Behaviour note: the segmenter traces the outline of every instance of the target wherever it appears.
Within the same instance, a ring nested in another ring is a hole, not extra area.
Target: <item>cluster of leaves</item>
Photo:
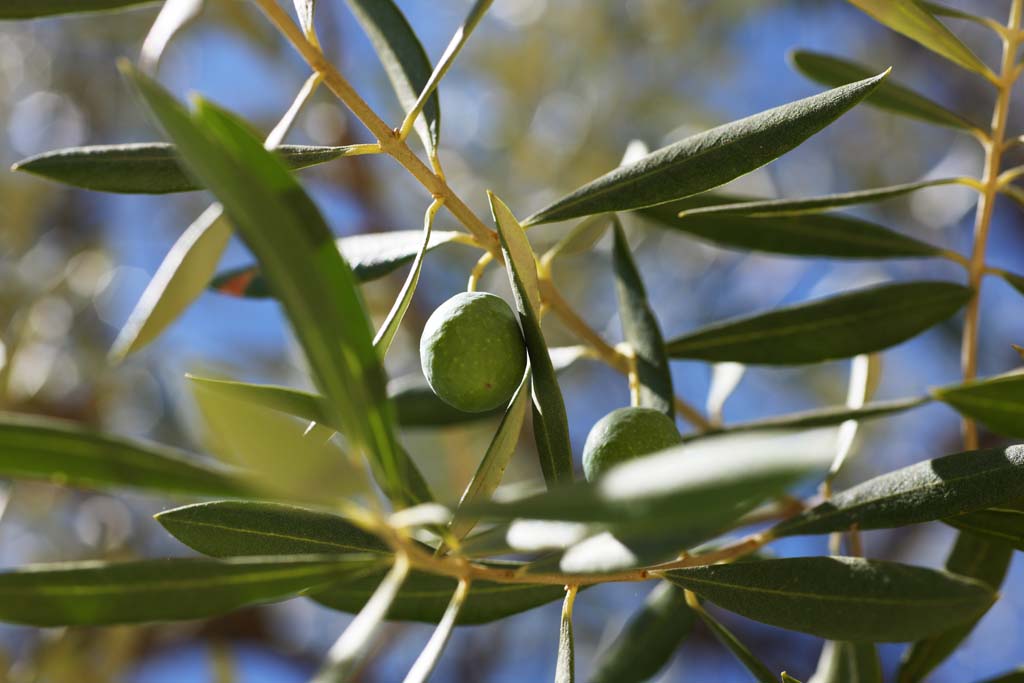
[[[815,681],[881,681],[875,642],[911,642],[900,677],[918,681],[954,650],[994,601],[1013,548],[1024,550],[1024,445],[970,450],[921,462],[831,495],[831,482],[848,455],[856,425],[939,400],[1003,437],[1024,437],[1024,375],[1011,374],[935,389],[926,396],[870,403],[877,353],[918,335],[976,302],[981,275],[994,274],[1024,292],[1024,278],[835,210],[956,182],[976,188],[985,203],[1016,190],[998,177],[942,179],[805,199],[759,200],[708,192],[787,153],[861,102],[979,137],[996,163],[1006,143],[1006,93],[1016,77],[1022,3],[1017,0],[1008,26],[995,25],[1011,58],[997,75],[935,17],[995,22],[914,0],[850,0],[876,19],[997,86],[1002,124],[987,131],[870,68],[830,56],[797,51],[793,65],[831,90],[693,136],[622,165],[519,222],[505,202],[490,194],[494,233],[462,219],[471,233],[432,230],[439,206],[456,201],[439,168],[441,120],[436,88],[491,2],[478,0],[436,66],[432,64],[399,9],[390,1],[348,0],[377,51],[408,117],[392,134],[352,148],[280,145],[298,110],[323,80],[364,120],[374,121],[323,57],[309,61],[315,72],[264,143],[244,121],[203,99],[187,110],[152,77],[163,45],[198,12],[194,1],[167,0],[143,49],[142,70],[124,62],[122,70],[171,141],[58,150],[22,161],[14,168],[80,187],[107,192],[166,193],[205,188],[218,200],[185,231],[154,277],[114,346],[115,357],[142,349],[208,287],[233,296],[275,297],[301,343],[318,393],[193,377],[197,396],[227,462],[216,464],[155,445],[119,439],[48,419],[9,415],[0,419],[0,475],[94,487],[124,487],[207,499],[156,517],[175,538],[209,558],[32,566],[0,574],[0,619],[35,625],[92,625],[210,617],[239,607],[303,596],[358,615],[333,648],[317,681],[346,681],[368,652],[383,619],[435,622],[438,628],[405,680],[427,680],[454,625],[490,622],[565,597],[555,680],[573,681],[572,608],[579,588],[603,582],[658,580],[658,586],[594,668],[594,681],[642,681],[657,673],[698,618],[762,681],[779,679],[702,606],[705,601],[755,620],[828,639]],[[460,502],[438,503],[398,437],[401,426],[440,427],[480,418],[453,410],[420,386],[389,394],[383,359],[414,293],[427,252],[455,242],[481,250],[506,268],[529,357],[529,376],[513,397]],[[724,322],[664,340],[617,214],[629,212],[661,228],[734,248],[800,256],[870,259],[940,258],[965,266],[968,282],[896,282]],[[628,373],[634,404],[685,416],[697,426],[682,445],[619,465],[589,483],[576,479],[558,371],[586,352],[598,355]],[[409,160],[405,136],[415,129],[431,161],[431,201],[421,229],[337,240],[291,171],[355,154],[382,153]],[[668,363],[675,358],[734,364],[797,365],[854,357],[848,405],[736,424],[702,417],[675,397]],[[550,275],[559,255],[591,248],[610,227],[626,353],[597,341],[597,349],[549,349],[540,322],[545,310],[566,314]],[[945,572],[854,556],[767,558],[756,551],[779,537],[898,527],[942,520],[962,531]],[[519,438],[529,406],[545,491],[492,500]],[[381,329],[374,331],[358,285],[412,263],[410,273]],[[300,24],[285,23],[274,0],[257,3],[306,57],[319,55],[311,0],[295,0]],[[134,6],[140,0],[6,2],[0,19]],[[552,250],[537,259],[526,228],[582,218]],[[257,265],[217,275],[217,262],[232,233],[249,246]],[[824,496],[797,506],[785,503],[794,486],[824,481]],[[769,519],[778,523],[735,542],[722,536]],[[381,512],[378,489],[393,510]]]

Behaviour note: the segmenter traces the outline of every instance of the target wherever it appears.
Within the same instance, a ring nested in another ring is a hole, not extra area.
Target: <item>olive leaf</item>
[[[864,100],[865,104],[915,119],[943,126],[974,132],[979,128],[959,115],[891,79],[887,79],[868,97]],[[796,70],[816,82],[828,86],[835,86],[872,75],[875,71],[869,68],[835,56],[803,50],[795,50],[789,54],[790,62]]]
[[[393,0],[347,0],[349,7],[373,46],[404,111],[412,111],[417,105],[418,98],[430,79],[433,70],[426,52],[405,16]],[[416,119],[415,128],[427,151],[433,155],[439,144],[441,120],[439,99],[436,92],[429,95],[422,107],[423,117]]]
[[[142,69],[154,74],[164,50],[177,33],[199,16],[205,4],[205,0],[165,0],[162,7],[143,42],[140,54],[139,62]]]
[[[189,559],[168,559],[118,563],[86,562],[35,565],[0,573],[0,619],[10,622],[43,626],[97,625],[208,618],[251,605],[288,599],[310,589],[363,573],[379,562],[379,558],[355,555],[342,558],[328,555],[253,557],[228,560]]]
[[[869,642],[846,642],[826,641],[822,650],[816,672],[807,683],[850,683],[854,681],[861,683],[883,683],[881,663],[876,646]]]
[[[427,644],[404,679],[403,683],[426,683],[437,664],[454,628],[460,612],[467,598],[471,584],[467,579],[459,582],[455,592],[442,618]]]
[[[703,609],[697,609],[697,614],[719,642],[725,646],[736,658],[754,677],[760,683],[776,683],[776,675],[765,665],[727,628]]]
[[[84,487],[126,487],[155,492],[205,496],[236,497],[251,493],[252,489],[242,476],[229,470],[217,467],[166,446],[102,434],[85,427],[58,419],[0,413],[0,476],[18,479],[31,479]]]
[[[916,640],[977,617],[994,602],[996,596],[990,587],[980,582],[939,571],[889,562],[845,557],[800,557],[728,564],[672,570],[664,573],[665,578],[730,611],[767,624],[835,640],[894,642]]]
[[[615,219],[613,233],[613,258],[620,317],[625,340],[630,344],[638,386],[630,391],[635,395],[634,404],[666,413],[670,417],[674,417],[674,393],[670,368],[663,338],[658,322],[649,304],[643,282],[632,256],[621,224]]]
[[[1024,446],[1012,446],[1005,449],[998,448],[958,453],[917,463],[877,477],[834,495],[830,499],[809,510],[774,527],[772,533],[778,536],[827,533],[845,530],[853,526],[863,529],[891,528],[940,519],[1002,504],[1024,497]]]
[[[633,163],[613,170],[538,212],[525,221],[525,225],[559,221],[599,213],[630,210],[667,202],[714,188],[760,167],[791,150],[846,112],[871,92],[885,77],[886,73],[850,84],[699,133],[667,147],[657,150]]]
[[[1019,500],[947,518],[943,521],[957,528],[988,540],[1007,544],[1019,550],[1024,550],[1024,500]]]
[[[963,286],[946,282],[912,282],[871,287],[760,314],[725,321],[667,341],[667,351],[671,357],[775,365],[787,365],[812,363],[882,350],[906,340],[953,315],[969,300],[972,290]]]
[[[404,230],[387,232],[362,234],[336,239],[337,248],[349,263],[358,282],[367,282],[386,276],[404,265],[413,262],[423,241],[423,230]],[[273,295],[269,285],[257,266],[251,265],[228,270],[212,279],[211,288],[221,294],[251,298],[265,298]],[[428,252],[446,244],[460,242],[466,237],[465,233],[432,230],[428,245]]]
[[[5,0],[0,7],[0,20],[11,19],[28,19],[56,15],[130,9],[141,5],[154,4],[158,0]]]
[[[958,536],[944,567],[948,572],[978,580],[996,589],[1002,584],[1011,561],[1012,549],[1001,541],[978,537],[970,533],[961,532]],[[929,638],[916,642],[904,652],[898,675],[898,683],[914,683],[920,681],[951,654],[971,632],[981,616],[941,632]]]
[[[201,188],[182,166],[177,150],[171,144],[154,142],[67,148],[43,153],[19,161],[12,166],[12,170],[26,172],[69,185],[97,191],[120,193],[164,194],[196,190]],[[274,152],[289,169],[299,169],[345,157],[351,148],[315,146],[281,145]]]
[[[572,615],[574,602],[576,594],[576,587],[572,586],[567,589],[560,620],[559,641],[555,675],[554,679],[555,683],[575,683],[575,656],[573,626]]]
[[[614,642],[602,650],[589,683],[642,683],[656,677],[690,633],[695,619],[694,612],[687,606],[684,590],[665,581],[658,583],[647,597],[643,605],[630,619]]]
[[[917,0],[849,0],[849,2],[892,30],[904,35],[963,68],[990,78],[995,78],[990,69],[961,41],[940,22]]]
[[[933,390],[932,394],[935,398],[948,404],[965,416],[978,420],[994,432],[1014,437],[1024,438],[1024,374],[1016,373]]]
[[[533,402],[533,426],[542,472],[549,487],[572,482],[574,478],[572,453],[564,402],[540,323],[540,294],[535,255],[522,227],[507,206],[495,195],[488,193],[492,213],[497,229],[508,274],[527,348],[531,371]]]

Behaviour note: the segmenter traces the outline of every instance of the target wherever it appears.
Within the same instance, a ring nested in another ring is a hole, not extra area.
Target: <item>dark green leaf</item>
[[[1013,446],[1006,449],[991,449],[959,453],[917,463],[877,477],[835,495],[829,500],[775,527],[773,531],[777,536],[827,533],[845,530],[855,525],[861,529],[891,528],[940,519],[1009,502],[1024,497],[1024,446]]]
[[[1012,549],[1004,543],[981,538],[968,533],[960,533],[945,566],[948,572],[978,580],[996,589],[1002,584],[1011,560]],[[898,677],[899,683],[915,683],[921,680],[930,672],[956,650],[973,629],[979,619],[975,619],[941,632],[927,639],[914,643],[904,654]]]
[[[853,409],[843,406],[822,408],[727,425],[704,433],[692,433],[684,436],[684,441],[690,441],[720,434],[732,434],[746,431],[793,430],[839,425],[849,420],[861,421],[883,417],[918,407],[929,402],[929,398],[914,398],[868,403],[861,408]]]
[[[249,491],[242,481],[225,470],[213,467],[173,449],[161,445],[100,434],[82,426],[56,419],[12,414],[0,414],[0,476],[43,480],[66,485],[92,487],[129,487],[164,493],[178,493],[203,496],[240,496]]]
[[[386,276],[402,266],[412,262],[422,242],[423,232],[415,230],[354,235],[336,240],[338,248],[351,267],[358,282],[366,282]],[[213,289],[223,294],[253,298],[265,298],[273,295],[268,284],[256,265],[232,269],[213,278],[211,285]],[[428,251],[449,243],[459,241],[466,234],[452,231],[432,231]]]
[[[866,104],[909,117],[939,125],[970,131],[977,130],[976,126],[957,114],[910,89],[888,79],[863,101]],[[809,78],[823,85],[834,86],[869,76],[875,72],[868,68],[835,56],[801,50],[790,53],[790,61],[796,69]]]
[[[800,199],[778,199],[751,201],[729,204],[720,204],[684,210],[680,214],[680,218],[711,215],[739,215],[757,218],[766,217],[789,217],[807,214],[816,214],[842,207],[866,203],[876,202],[900,196],[925,188],[958,183],[957,179],[937,179],[871,189]]]
[[[114,359],[120,359],[142,348],[155,339],[187,309],[189,305],[206,290],[232,234],[232,230],[219,205],[213,205],[191,224],[175,243],[161,264],[113,343],[110,354]]]
[[[405,16],[393,0],[348,0],[348,5],[370,40],[381,62],[404,111],[411,111],[431,76],[433,70],[427,54]],[[415,128],[428,152],[433,153],[439,144],[441,120],[439,100],[437,94],[433,92],[423,106],[423,117],[416,120]]]
[[[530,361],[533,398],[533,426],[542,472],[549,487],[571,483],[574,478],[572,452],[563,397],[540,324],[540,293],[534,253],[521,226],[507,206],[493,194],[488,193],[493,217],[495,222]]]
[[[397,411],[399,425],[411,428],[431,428],[469,423],[501,414],[501,409],[477,413],[467,413],[454,408],[437,397],[428,386],[417,384],[405,386],[396,390],[391,396]]]
[[[39,626],[94,625],[208,618],[251,605],[288,599],[313,588],[369,571],[379,559],[365,556],[336,557],[303,555],[236,559],[227,561],[200,559],[173,559],[120,563],[87,562],[35,565],[0,574],[0,620]]]
[[[333,237],[315,206],[282,163],[249,132],[246,126],[212,105],[201,100],[193,117],[154,81],[123,66],[173,141],[189,170],[218,197],[241,238],[255,254],[284,307],[333,416],[345,427],[342,431],[351,444],[360,447],[369,460],[379,484],[399,507],[416,501],[393,433],[394,414],[386,395],[384,371],[373,345],[368,317],[353,274],[333,243]]]
[[[900,343],[955,314],[971,297],[971,289],[949,282],[911,282],[871,287],[768,312],[721,322],[669,341],[667,347],[670,357],[776,365],[813,363],[882,350]]]
[[[200,553],[217,558],[262,555],[376,553],[389,553],[388,547],[375,536],[360,529],[340,516],[287,505],[248,501],[219,501],[180,507],[157,514],[155,518],[170,533],[181,542]]]
[[[1018,500],[980,510],[947,518],[945,522],[961,530],[989,540],[1007,544],[1019,550],[1024,551],[1024,500]]]
[[[153,142],[69,148],[44,153],[27,158],[13,165],[12,170],[29,172],[58,182],[88,189],[107,192],[157,194],[191,191],[201,188],[182,166],[174,145]],[[343,157],[349,148],[283,145],[274,150],[288,168],[299,169]]]
[[[642,683],[654,678],[674,654],[681,643],[690,633],[695,617],[693,611],[687,606],[683,590],[667,582],[660,582],[649,594],[642,608],[634,614],[616,640],[609,647],[602,649],[589,683]]]
[[[881,258],[934,257],[942,255],[941,249],[868,221],[847,216],[827,214],[780,217],[753,217],[734,215],[703,214],[695,211],[679,218],[676,202],[643,210],[641,214],[653,220],[656,225],[689,234],[727,248],[800,256],[821,256],[846,259]]]
[[[949,627],[975,618],[991,605],[996,596],[988,586],[979,582],[939,571],[888,562],[842,557],[803,557],[707,566],[666,572],[665,578],[726,609],[764,623],[829,639],[884,642],[913,640],[940,632]]]
[[[823,647],[816,672],[808,683],[883,683],[882,669],[876,646],[869,642],[843,642],[827,641]]]
[[[776,683],[776,675],[770,670],[730,631],[722,624],[701,608],[697,613],[714,635],[754,677],[760,683]]]
[[[527,219],[526,225],[564,220],[599,213],[629,210],[663,203],[714,188],[760,167],[791,150],[846,112],[872,91],[886,75],[883,74],[726,124],[655,151],[632,164],[620,167],[589,183]]]
[[[1024,439],[1024,374],[1012,374],[950,387],[937,389],[932,392],[936,398],[950,405],[963,415],[978,420],[995,433]]]
[[[0,6],[0,20],[7,19],[26,19],[56,15],[89,12],[96,12],[110,10],[129,9],[139,5],[154,4],[158,0],[5,0]]]
[[[1024,683],[1024,666],[1002,675],[980,682],[981,683]]]
[[[487,623],[558,600],[564,595],[563,586],[507,583],[501,583],[479,580],[474,582],[456,623],[463,625]],[[414,571],[410,575],[388,613],[388,619],[439,623],[458,584],[455,579]],[[349,613],[358,612],[383,578],[382,572],[352,581],[347,581],[317,592],[311,597],[325,606]],[[514,569],[523,565],[517,563],[508,563],[502,566]]]
[[[939,21],[926,10],[918,0],[848,0],[854,5],[891,29],[908,37],[965,69],[990,77],[994,77],[990,69],[965,45]]]
[[[629,245],[620,224],[616,221],[614,227],[613,257],[620,316],[624,337],[632,348],[638,384],[635,405],[661,411],[674,418],[674,393],[671,372],[663,338],[658,322],[649,304],[643,282],[631,255]]]
[[[1024,276],[1022,276],[1003,271],[999,275],[1016,290],[1024,296]]]

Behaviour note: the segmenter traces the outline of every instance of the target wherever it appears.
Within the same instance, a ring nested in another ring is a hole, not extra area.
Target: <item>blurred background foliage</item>
[[[496,189],[521,217],[615,165],[632,139],[657,147],[700,130],[818,91],[787,66],[785,52],[798,46],[840,54],[881,69],[976,121],[987,121],[992,95],[988,88],[836,0],[498,0],[440,89],[444,114],[442,156],[450,183],[481,215],[487,215],[485,189]],[[168,248],[208,201],[202,192],[168,197],[106,195],[60,187],[33,177],[3,172],[0,176],[0,410],[56,415],[201,451],[205,440],[183,377],[188,370],[306,387],[299,356],[275,304],[207,294],[154,345],[116,366],[106,360],[109,345]],[[0,679],[18,683],[37,681],[212,682],[303,681],[349,617],[300,600],[203,623],[81,630],[0,626]],[[0,25],[0,162],[4,167],[30,154],[66,146],[160,139],[113,65],[117,56],[136,55],[156,8],[119,13]],[[667,336],[714,320],[889,279],[958,278],[958,269],[943,261],[869,263],[794,259],[728,251],[634,222],[627,227],[652,300]],[[731,190],[766,196],[800,196],[978,172],[982,153],[971,139],[860,107],[787,157],[735,183]],[[308,74],[300,60],[245,1],[208,0],[204,13],[167,51],[159,77],[178,95],[197,90],[269,130]],[[0,491],[0,566],[42,561],[186,554],[149,517],[168,502],[19,482]],[[428,196],[390,160],[356,156],[302,172],[302,177],[338,235],[418,227]],[[549,680],[554,667],[558,604],[489,625],[457,630],[434,680],[449,682]],[[842,476],[846,483],[959,448],[958,420],[947,407],[935,405],[864,427],[856,460]],[[727,421],[844,401],[848,363],[837,362],[801,369],[751,369],[725,411]],[[983,677],[1016,665],[1024,619],[1024,567],[1018,555],[999,602],[964,646],[930,679],[938,683]],[[906,233],[962,251],[968,247],[973,191],[945,185],[863,211],[866,216]],[[904,397],[958,378],[959,320],[887,352],[879,398]],[[324,48],[386,120],[402,118],[375,56],[342,3],[320,2],[317,23]],[[463,287],[476,254],[454,245],[431,253],[412,309],[388,359],[393,379],[419,374],[415,341],[430,310]],[[444,499],[458,496],[496,426],[486,420],[469,428],[409,432],[402,436]],[[555,271],[559,285],[588,321],[613,342],[621,338],[606,240],[589,253],[565,257]],[[584,680],[593,655],[609,643],[649,586],[609,586],[591,589],[576,604],[577,663]],[[629,401],[625,379],[602,365],[584,360],[562,375],[576,452],[597,418]],[[1024,343],[1022,300],[1000,281],[990,280],[984,294],[981,372],[994,375],[1019,363],[1009,344]],[[820,641],[722,614],[769,666],[807,679],[813,670]],[[952,540],[952,529],[928,525],[866,535],[866,554],[939,567]],[[727,683],[748,677],[700,626],[659,680]],[[335,145],[368,141],[366,133],[323,91],[301,116],[289,142]],[[439,55],[468,8],[469,0],[400,1],[433,58]],[[366,682],[398,680],[425,641],[431,627],[393,623],[378,657],[360,676]],[[1019,207],[1000,199],[990,251],[992,265],[1024,271],[1024,234]],[[699,406],[705,400],[710,376],[704,364],[675,363],[676,391]],[[364,289],[377,322],[387,313],[404,271]],[[982,57],[992,62],[999,46],[973,24],[956,28]],[[1003,19],[1009,3],[1004,0],[964,0],[953,5]],[[780,542],[779,553],[825,553],[824,538]],[[534,457],[514,459],[506,481],[536,477]],[[508,295],[504,272],[491,268],[481,288]],[[545,329],[553,345],[575,343],[555,319]],[[530,233],[539,246],[556,239],[565,226],[547,226]],[[250,262],[242,246],[231,245],[224,267]],[[888,672],[893,670],[900,647],[881,646]],[[447,229],[456,223],[443,213],[436,226]]]

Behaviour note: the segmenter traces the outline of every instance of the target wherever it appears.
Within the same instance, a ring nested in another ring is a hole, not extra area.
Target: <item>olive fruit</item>
[[[676,445],[683,442],[674,423],[664,412],[647,408],[627,407],[614,410],[596,423],[589,433],[585,443],[582,461],[585,476],[588,481],[593,481],[614,465]]]
[[[420,353],[423,372],[433,392],[446,403],[462,411],[475,413],[491,410],[507,403],[521,382],[526,368],[527,353],[516,315],[502,298],[489,293],[465,292],[454,296],[436,309],[426,323],[420,342]]]

